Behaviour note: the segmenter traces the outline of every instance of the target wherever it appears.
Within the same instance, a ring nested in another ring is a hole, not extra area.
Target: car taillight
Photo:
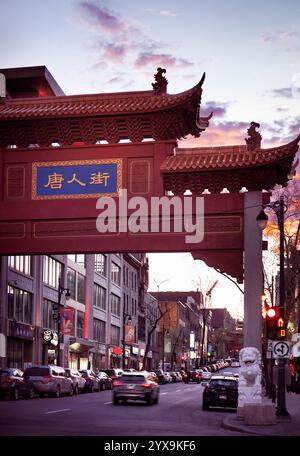
[[[43,379],[47,380],[52,379],[52,376],[50,375],[45,375],[44,374]]]
[[[151,383],[144,383],[143,382],[142,387],[146,388],[150,388],[151,387]]]
[[[113,386],[119,386],[123,384],[121,381],[113,381]]]
[[[13,383],[13,379],[12,379],[9,377],[4,377],[2,378],[1,379],[1,384],[2,382],[5,383]]]

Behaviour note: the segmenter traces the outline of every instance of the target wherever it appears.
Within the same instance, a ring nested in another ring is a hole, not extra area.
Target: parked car
[[[109,369],[100,369],[100,372],[104,372],[114,381],[120,378],[122,375],[124,371],[121,369],[116,368],[113,368]]]
[[[157,383],[159,383],[159,381],[158,377],[156,373],[151,371],[152,372],[149,372],[151,379],[152,380],[156,382]]]
[[[165,382],[168,383],[172,383],[172,375],[171,377],[170,372],[166,372],[165,370],[164,374],[165,378]]]
[[[160,385],[161,384],[165,384],[166,382],[165,376],[163,371],[159,369],[154,371],[158,379]]]
[[[206,381],[210,380],[212,376],[211,372],[207,371],[209,370],[199,369],[200,379],[202,381]]]
[[[113,381],[111,377],[110,377],[104,372],[100,371],[96,374],[100,382],[100,391],[112,389],[112,385]]]
[[[84,369],[79,371],[83,377],[86,381],[85,386],[85,392],[89,392],[100,391],[100,381],[96,375],[92,370],[91,370]]]
[[[73,383],[70,377],[69,379],[64,368],[59,366],[51,365],[39,365],[26,368],[24,374],[24,379],[28,384],[33,386],[35,392],[42,396],[46,394],[54,395],[56,397],[60,397],[61,394],[69,394],[71,397],[73,394]]]
[[[228,407],[237,408],[238,402],[238,381],[235,377],[216,376],[211,379],[209,383],[205,388],[203,392],[203,401],[202,406],[203,410],[208,410],[210,406]]]
[[[170,374],[172,378],[172,382],[174,383],[178,381],[177,376],[175,372],[170,372]]]
[[[114,382],[112,394],[113,400],[113,404],[118,404],[119,400],[123,400],[125,402],[128,400],[137,400],[146,401],[148,405],[159,402],[159,397],[160,387],[158,383],[152,380],[150,372],[143,371],[142,372],[124,373],[120,379]]]
[[[201,378],[200,374],[196,371],[186,371],[183,375],[182,380],[183,378],[183,382],[187,384],[189,382],[193,382],[200,383]]]
[[[18,400],[20,396],[31,398],[33,398],[35,393],[33,385],[29,383],[24,380],[24,374],[22,370],[15,368],[2,368],[0,371],[0,395],[1,399],[7,396],[14,400]]]
[[[65,368],[67,375],[72,380],[73,384],[73,390],[74,394],[78,394],[79,392],[83,392],[85,388],[86,381],[85,379],[79,371],[74,369],[69,368]]]
[[[240,367],[239,359],[235,358],[234,357],[231,361],[231,367]]]
[[[182,382],[182,374],[180,372],[176,371],[174,372],[177,378],[177,381]]]

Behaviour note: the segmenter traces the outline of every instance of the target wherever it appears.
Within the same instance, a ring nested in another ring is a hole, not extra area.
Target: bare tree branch
[[[230,281],[237,287],[242,294],[244,294],[244,292],[236,282],[231,277],[226,274],[222,272],[218,269],[214,267],[215,271],[222,275],[228,279]]]

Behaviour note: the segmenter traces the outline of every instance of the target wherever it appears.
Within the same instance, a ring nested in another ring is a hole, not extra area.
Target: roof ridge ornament
[[[247,133],[249,136],[249,138],[245,138],[245,139],[247,146],[247,151],[254,151],[261,148],[261,141],[262,137],[258,131],[255,129],[260,127],[260,124],[256,122],[252,121],[249,128],[248,127]]]
[[[166,69],[158,67],[157,69],[157,73],[154,75],[155,83],[152,83],[153,90],[155,95],[159,95],[163,94],[167,92],[167,87],[168,81],[163,75],[165,72],[166,74]]]

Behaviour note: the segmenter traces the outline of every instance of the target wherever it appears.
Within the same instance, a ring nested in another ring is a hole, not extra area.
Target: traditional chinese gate
[[[236,278],[241,282],[244,278],[244,268],[249,271],[245,301],[256,300],[256,319],[261,306],[257,301],[261,291],[261,266],[258,253],[261,249],[261,234],[256,225],[256,217],[262,202],[262,189],[269,190],[276,184],[285,184],[298,146],[299,137],[289,144],[271,149],[261,149],[254,124],[249,131],[248,145],[186,149],[177,148],[177,140],[189,134],[198,137],[208,125],[210,117],[201,118],[199,113],[204,75],[199,83],[188,91],[173,95],[166,93],[167,81],[159,70],[151,91],[72,96],[64,96],[49,73],[32,74],[33,69],[24,69],[22,76],[26,87],[30,86],[31,97],[15,98],[20,86],[17,71],[1,70],[7,77],[9,95],[0,99],[0,251],[2,255],[17,254],[120,252],[169,252],[190,251],[196,259],[201,259]],[[100,234],[96,228],[97,211],[96,202],[99,197],[112,196],[118,209],[120,189],[126,189],[128,198],[142,196],[150,203],[151,197],[162,197],[168,191],[182,198],[187,189],[192,193],[191,199],[204,196],[204,240],[199,243],[185,243],[185,233],[171,232],[121,232]],[[253,345],[261,342],[257,331]],[[246,187],[249,193],[240,193],[241,187]],[[231,193],[219,194],[225,187]],[[212,193],[201,195],[206,188]]]

